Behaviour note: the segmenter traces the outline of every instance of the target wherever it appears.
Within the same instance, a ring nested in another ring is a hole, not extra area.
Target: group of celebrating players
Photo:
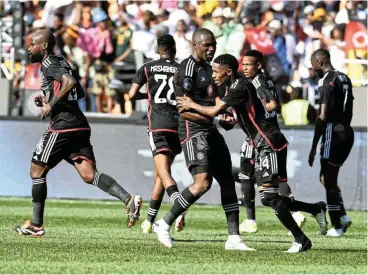
[[[320,113],[316,123],[314,136],[309,157],[309,166],[313,165],[318,143],[322,135],[320,180],[326,190],[327,202],[307,203],[295,199],[287,182],[287,141],[280,129],[277,121],[280,105],[272,80],[262,72],[263,54],[255,50],[248,51],[242,60],[243,72],[238,72],[239,65],[237,59],[230,54],[223,54],[213,60],[216,49],[216,42],[213,32],[202,27],[195,31],[192,38],[193,54],[179,64],[175,62],[176,46],[172,35],[163,35],[157,39],[157,48],[160,58],[143,65],[136,73],[129,94],[134,99],[148,99],[148,137],[154,160],[154,186],[147,216],[141,225],[143,233],[156,232],[159,242],[169,248],[173,247],[169,229],[174,222],[177,232],[184,228],[184,215],[188,208],[210,189],[214,177],[220,183],[221,203],[227,219],[228,233],[225,250],[256,250],[244,244],[239,231],[239,207],[229,150],[223,137],[217,129],[217,124],[230,131],[237,122],[246,135],[241,150],[240,171],[237,177],[242,186],[247,214],[247,222],[255,226],[254,184],[257,184],[262,205],[271,207],[280,221],[295,239],[287,253],[294,253],[309,250],[313,243],[304,233],[292,216],[292,211],[304,211],[315,217],[319,227],[318,234],[334,237],[341,237],[351,224],[351,218],[346,214],[337,181],[339,169],[348,157],[354,141],[354,133],[351,127],[353,100],[351,81],[346,75],[332,68],[328,51],[321,49],[314,52],[311,58],[313,68],[318,76],[321,101]],[[129,228],[139,219],[142,200],[140,196],[130,194],[111,177],[97,170],[90,140],[91,129],[77,102],[83,95],[83,89],[72,76],[70,67],[64,58],[53,54],[55,38],[47,29],[33,34],[28,52],[31,62],[41,62],[42,88],[44,95],[36,98],[35,102],[42,110],[41,120],[51,115],[51,124],[35,148],[31,165],[33,217],[22,226],[17,226],[13,229],[22,235],[42,236],[45,232],[43,224],[44,209],[47,193],[46,174],[63,159],[75,166],[82,179],[87,183],[92,184],[122,201],[126,206]],[[183,149],[188,169],[195,181],[180,193],[170,171],[174,159]],[[160,219],[155,222],[165,191],[173,202],[171,209]],[[329,212],[332,228],[327,230],[326,207]],[[145,84],[147,90],[146,94],[140,91]]]

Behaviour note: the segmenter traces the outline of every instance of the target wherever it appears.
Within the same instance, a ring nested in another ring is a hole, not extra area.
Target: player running
[[[245,245],[239,236],[239,206],[237,200],[234,180],[232,176],[232,166],[230,154],[224,139],[217,129],[212,120],[197,113],[182,112],[179,119],[179,135],[184,152],[187,166],[194,179],[194,183],[182,191],[179,198],[165,216],[154,224],[154,229],[160,242],[167,247],[172,248],[172,241],[169,230],[176,218],[185,211],[205,193],[210,189],[214,177],[219,182],[221,193],[221,203],[226,215],[228,227],[228,238],[225,244],[225,249],[232,250],[255,250]],[[201,28],[194,32],[192,42],[194,53],[180,64],[174,79],[174,85],[177,98],[185,96],[191,98],[201,106],[214,106],[217,95],[216,85],[213,80],[211,66],[207,63],[213,59],[216,49],[216,41],[213,33],[207,29]]]
[[[181,147],[178,135],[178,119],[179,115],[176,106],[176,102],[173,84],[173,79],[179,64],[174,61],[176,50],[175,39],[170,35],[163,35],[157,39],[157,49],[160,56],[159,60],[148,62],[139,69],[134,77],[132,86],[129,92],[130,98],[143,99],[148,99],[149,104],[148,115],[148,133],[149,143],[152,151],[154,163],[154,187],[152,192],[152,196],[146,220],[141,224],[142,233],[151,233],[153,223],[158,213],[164,195],[165,189],[172,202],[175,202],[180,196],[175,180],[172,178],[170,168],[176,156],[181,153]],[[175,227],[177,231],[181,231],[184,226],[184,213],[177,218]],[[140,88],[146,84],[147,93],[143,93],[139,92]]]
[[[270,207],[275,210],[275,214],[284,226],[291,232],[295,239],[291,247],[287,252],[294,253],[308,250],[313,246],[309,239],[298,226],[292,217],[290,211],[303,211],[313,214],[320,226],[320,231],[325,230],[326,226],[326,221],[325,214],[322,208],[319,204],[311,204],[298,201],[285,197],[279,195],[278,184],[278,164],[276,152],[284,149],[288,144],[282,133],[272,124],[265,119],[266,112],[254,86],[247,79],[239,77],[237,73],[238,63],[235,57],[229,54],[225,54],[217,57],[214,61],[212,66],[213,70],[213,77],[217,85],[225,85],[229,88],[227,94],[222,99],[217,101],[215,106],[202,106],[192,101],[189,97],[179,98],[178,101],[179,112],[192,109],[204,115],[213,117],[230,107],[235,109],[239,125],[247,135],[251,137],[254,146],[255,154],[255,173],[262,204]]]
[[[320,149],[321,158],[320,180],[326,189],[327,199],[327,207],[333,228],[327,232],[327,236],[336,237],[343,236],[345,232],[352,222],[350,217],[346,213],[343,202],[340,189],[337,181],[340,168],[344,163],[349,155],[354,142],[354,132],[350,125],[352,118],[353,104],[352,83],[348,76],[334,69],[331,64],[329,51],[322,49],[318,49],[312,54],[311,61],[314,70],[320,79],[318,84],[320,95],[320,114],[316,122],[314,136],[312,146],[309,157],[309,165],[313,166],[317,145],[322,135],[321,150]]]
[[[125,204],[128,217],[128,227],[133,226],[139,217],[142,201],[140,196],[131,195],[118,184],[112,177],[97,170],[94,153],[90,142],[91,130],[86,118],[78,106],[77,100],[83,97],[84,93],[81,86],[71,74],[71,68],[65,58],[52,52],[55,45],[55,36],[48,30],[42,30],[33,34],[28,52],[30,61],[34,63],[42,62],[41,71],[41,88],[44,95],[36,98],[34,103],[42,109],[41,119],[43,120],[50,115],[51,119],[51,124],[38,143],[33,153],[30,174],[32,181],[33,220],[27,220],[23,226],[15,226],[14,230],[20,234],[36,236],[41,236],[45,234],[44,223],[44,210],[47,193],[46,177],[49,171],[55,167],[60,161],[65,160],[75,167],[84,182],[94,185],[112,196],[117,197]]]
[[[262,104],[265,122],[272,124],[274,128],[280,131],[277,119],[277,114],[280,108],[278,96],[272,80],[261,72],[263,61],[263,54],[256,50],[248,50],[243,58],[243,70],[246,77],[252,83],[256,90],[258,97]],[[244,222],[240,224],[240,232],[254,233],[258,230],[255,215],[255,194],[254,185],[255,181],[254,170],[254,159],[255,155],[253,143],[250,137],[247,136],[241,148],[241,154],[239,178],[242,185],[244,204],[246,208],[247,218]],[[288,184],[287,169],[287,146],[281,150],[276,152],[278,167],[278,184],[280,195],[287,197],[293,200],[295,199]],[[302,213],[298,211],[293,213],[293,217],[300,228],[305,223],[306,219]],[[319,233],[325,235],[326,231]]]

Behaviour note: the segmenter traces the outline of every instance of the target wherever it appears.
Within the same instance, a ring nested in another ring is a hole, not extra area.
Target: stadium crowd
[[[279,1],[254,1],[250,0],[230,1],[198,0],[184,1],[180,0],[132,1],[119,0],[97,1],[73,1],[69,0],[45,1],[32,0],[24,3],[27,21],[26,42],[27,48],[30,35],[40,28],[49,28],[56,37],[55,52],[65,55],[72,66],[76,77],[87,91],[87,96],[79,102],[82,111],[130,114],[135,108],[135,103],[127,94],[135,72],[144,62],[158,58],[156,51],[156,40],[158,36],[169,33],[175,37],[177,52],[176,58],[179,63],[192,53],[191,37],[194,30],[199,27],[209,28],[215,35],[217,42],[216,56],[226,53],[230,53],[240,59],[250,47],[260,51],[265,55],[264,69],[274,82],[281,101],[284,106],[282,113],[286,124],[307,124],[313,122],[314,113],[318,106],[319,97],[317,89],[317,82],[310,79],[312,73],[310,61],[311,55],[318,48],[327,48],[331,53],[333,66],[338,70],[348,74],[352,80],[367,80],[366,65],[345,63],[344,59],[367,59],[366,47],[359,45],[361,37],[352,42],[351,37],[363,31],[363,46],[366,41],[367,1]],[[26,71],[26,90],[31,78],[38,78],[39,66],[29,65]],[[12,16],[14,2],[6,1],[0,3],[4,16]],[[289,119],[295,116],[295,111],[301,109],[299,103],[307,107],[303,119]],[[15,88],[19,88],[20,82],[16,76],[14,83]],[[293,100],[298,100],[298,104],[285,104]],[[15,90],[14,101],[19,100]],[[358,81],[355,85],[363,84]]]

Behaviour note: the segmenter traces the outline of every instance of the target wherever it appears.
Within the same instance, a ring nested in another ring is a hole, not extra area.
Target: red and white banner
[[[247,42],[252,45],[255,49],[263,53],[263,55],[270,55],[275,53],[275,49],[274,49],[272,41],[269,36],[267,32],[266,28],[261,28],[259,29],[253,29],[245,30],[245,34]]]
[[[345,36],[346,46],[345,51],[361,49],[363,50],[367,50],[368,44],[368,38],[367,29],[362,23],[355,21],[351,21],[346,25]]]

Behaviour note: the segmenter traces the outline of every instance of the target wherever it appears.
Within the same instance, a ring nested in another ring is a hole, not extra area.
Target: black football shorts
[[[42,136],[33,152],[32,162],[36,164],[46,164],[50,169],[56,166],[60,161],[65,160],[71,164],[78,160],[85,160],[95,165],[95,160],[93,148],[90,142],[91,131],[68,131],[64,132],[47,130]]]

